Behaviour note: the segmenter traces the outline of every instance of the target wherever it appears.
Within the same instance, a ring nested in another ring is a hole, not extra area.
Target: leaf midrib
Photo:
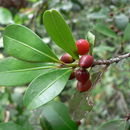
[[[19,43],[28,48],[32,49],[32,50],[37,52],[53,60],[54,61],[58,62],[60,61],[50,56],[39,50],[28,45],[24,43],[13,38],[6,35],[3,36],[6,37],[17,42],[18,43]]]
[[[38,97],[44,93],[47,89],[59,79],[71,70],[67,70],[69,71],[64,72],[62,75],[58,77],[53,81],[45,88],[40,92],[38,92],[40,93],[36,95],[38,96],[35,96],[31,103],[28,104],[30,104]],[[40,74],[39,78],[41,76]],[[30,86],[32,84],[28,85]],[[37,78],[38,78],[38,77],[37,76]],[[28,88],[29,89],[29,86]]]
[[[28,71],[32,70],[30,71],[43,69],[55,68],[55,66],[48,66],[46,67],[37,67],[24,69],[14,70],[10,71],[12,70],[6,71],[1,71],[0,74],[3,73],[8,73],[21,72]]]
[[[59,79],[63,76],[71,70],[69,70],[65,72],[60,76],[58,77],[51,83],[44,89],[43,90],[43,91],[42,90],[40,94],[39,92],[39,96],[43,94],[42,93],[45,91],[53,84]]]

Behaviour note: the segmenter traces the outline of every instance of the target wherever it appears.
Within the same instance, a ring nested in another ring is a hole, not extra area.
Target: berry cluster
[[[79,60],[79,66],[80,68],[73,72],[72,73],[70,76],[70,79],[72,79],[76,77],[77,81],[78,80],[77,84],[77,88],[79,92],[83,92],[87,91],[91,88],[92,84],[90,79],[90,75],[88,71],[86,69],[92,66],[94,60],[93,56],[89,55],[87,55],[88,51],[89,53],[90,45],[88,41],[84,39],[79,39],[81,40],[77,40],[76,43],[77,50],[79,55],[82,55]],[[74,59],[70,55],[66,53],[66,54],[63,55],[60,60],[65,63],[70,63],[74,62]]]

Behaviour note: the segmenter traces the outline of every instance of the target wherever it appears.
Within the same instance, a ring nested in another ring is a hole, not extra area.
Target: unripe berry
[[[83,83],[78,81],[77,86],[77,88],[79,92],[83,92],[87,91],[91,88],[92,84],[90,80],[86,81],[88,82]]]
[[[92,66],[94,60],[93,56],[89,55],[84,55],[80,58],[79,62],[79,66],[84,68],[88,68]]]
[[[75,73],[76,79],[81,82],[84,83],[88,81],[86,80],[88,80],[90,76],[88,71],[84,69],[78,69]]]
[[[70,76],[69,79],[70,80],[74,79],[75,77],[75,72],[73,71]]]
[[[79,39],[81,40],[77,40],[76,43],[77,48],[78,52],[78,54],[83,55],[89,52],[89,50],[90,46],[88,41],[84,39]]]
[[[70,55],[67,53],[63,55],[60,60],[65,63],[72,63],[74,60],[71,55]]]

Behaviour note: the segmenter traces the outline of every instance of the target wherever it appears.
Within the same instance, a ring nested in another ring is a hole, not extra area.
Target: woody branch
[[[121,55],[114,58],[112,58],[108,60],[95,60],[93,64],[93,66],[98,65],[109,65],[113,63],[117,63],[123,59],[130,57],[130,53],[126,53],[128,54]]]

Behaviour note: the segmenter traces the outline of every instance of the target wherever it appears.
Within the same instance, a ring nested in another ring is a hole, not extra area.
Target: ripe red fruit
[[[69,79],[70,80],[74,79],[75,77],[75,72],[73,71],[70,76]]]
[[[71,55],[70,55],[67,53],[65,53],[61,58],[60,60],[64,62],[65,63],[72,63],[74,60]]]
[[[84,55],[80,58],[79,62],[79,66],[84,68],[88,68],[92,66],[94,60],[93,56],[89,55]]]
[[[84,83],[88,81],[86,80],[88,80],[90,76],[88,71],[84,69],[78,69],[75,73],[76,79],[81,82]]]
[[[88,82],[83,83],[78,81],[77,86],[78,91],[83,92],[87,91],[91,88],[92,84],[90,80],[86,81]]]
[[[89,50],[90,46],[88,41],[84,39],[79,39],[81,40],[77,40],[76,43],[77,48],[78,52],[78,54],[83,55],[89,52]]]

